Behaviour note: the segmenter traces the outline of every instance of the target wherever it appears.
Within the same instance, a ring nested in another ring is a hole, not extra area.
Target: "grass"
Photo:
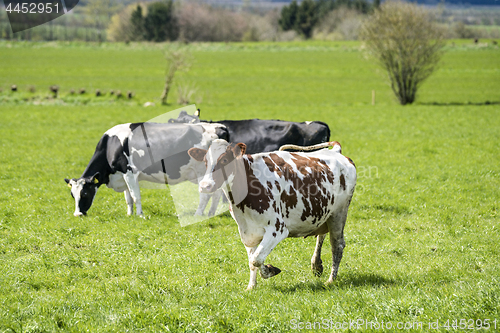
[[[323,120],[331,126],[332,138],[342,143],[344,153],[357,163],[359,179],[345,231],[347,245],[336,282],[331,287],[323,284],[327,277],[315,278],[309,268],[315,239],[285,239],[269,256],[268,262],[284,270],[280,275],[265,281],[259,278],[257,291],[244,292],[249,277],[247,259],[235,223],[227,214],[181,228],[167,191],[143,189],[143,204],[147,218],[126,217],[124,196],[102,187],[87,218],[73,218],[73,203],[63,178],[80,176],[103,132],[117,123],[146,120],[179,106],[141,108],[143,101],[156,101],[161,93],[164,64],[161,46],[153,45],[14,44],[2,42],[0,46],[0,85],[5,90],[13,83],[22,89],[33,84],[39,91],[57,83],[62,91],[84,87],[88,89],[135,91],[137,104],[118,101],[110,104],[74,103],[47,105],[7,101],[0,105],[0,320],[0,332],[161,332],[170,331],[197,332],[270,332],[291,331],[297,322],[346,322],[353,320],[403,322],[439,322],[442,331],[446,320],[481,319],[500,320],[499,256],[500,120],[499,94],[500,51],[494,47],[475,47],[464,42],[449,48],[438,71],[422,86],[417,105],[399,106],[375,65],[364,58],[356,43],[215,44],[194,46],[195,65],[187,77],[203,91],[202,117],[208,119],[280,118],[290,120]],[[326,272],[332,267],[328,241],[323,254]],[[377,90],[377,105],[371,106],[371,90]],[[374,327],[363,326],[363,331],[377,331]],[[177,100],[173,90],[170,101]],[[414,332],[430,330],[414,328]]]

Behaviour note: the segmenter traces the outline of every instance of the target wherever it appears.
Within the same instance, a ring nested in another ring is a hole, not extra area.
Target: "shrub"
[[[166,105],[169,92],[173,84],[174,77],[178,71],[188,71],[191,66],[193,61],[192,56],[186,48],[180,48],[173,46],[165,52],[165,57],[167,61],[167,65],[165,77],[165,83],[164,88],[162,94],[160,98],[163,105]]]
[[[422,82],[431,75],[440,59],[444,42],[444,34],[431,19],[428,12],[415,4],[398,2],[384,2],[365,23],[361,32],[362,37],[365,42],[367,49],[379,62],[382,67],[387,70],[392,89],[402,105],[413,103],[418,89]]]
[[[454,25],[453,29],[454,33],[457,38],[473,38],[478,37],[473,29],[470,28],[461,21],[459,21]]]
[[[181,105],[187,105],[193,102],[193,99],[194,95],[198,90],[197,86],[195,84],[188,82],[181,82],[177,84],[178,92],[178,96],[177,103]]]

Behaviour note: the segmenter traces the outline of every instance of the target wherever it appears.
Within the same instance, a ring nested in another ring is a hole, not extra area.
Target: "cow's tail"
[[[279,151],[289,150],[304,151],[312,151],[320,149],[329,147],[333,147],[332,149],[334,152],[341,153],[341,147],[340,143],[336,141],[331,141],[333,142],[327,142],[318,144],[311,146],[301,146],[290,144],[284,145],[280,147]]]

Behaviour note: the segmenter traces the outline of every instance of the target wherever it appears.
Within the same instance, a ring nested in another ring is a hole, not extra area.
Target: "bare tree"
[[[186,48],[179,48],[173,47],[166,52],[165,56],[167,60],[167,66],[165,78],[165,85],[161,96],[161,100],[162,104],[167,105],[167,100],[168,94],[172,86],[175,75],[177,71],[188,71],[192,64],[192,57]]]
[[[213,8],[207,5],[190,2],[184,2],[177,11],[177,15],[179,22],[181,39],[187,41],[240,41],[245,32],[248,28],[247,18],[243,14],[234,12],[221,8]]]
[[[415,101],[416,93],[422,82],[432,74],[441,57],[444,44],[444,33],[433,21],[429,13],[421,7],[414,4],[397,1],[389,1],[382,4],[365,23],[361,31],[361,37],[365,42],[367,50],[377,59],[383,68],[387,70],[392,89],[402,105],[410,104]]]
[[[343,6],[331,11],[323,17],[317,26],[314,30],[314,38],[328,40],[354,40],[358,39],[359,32],[365,15],[358,11],[344,6]]]

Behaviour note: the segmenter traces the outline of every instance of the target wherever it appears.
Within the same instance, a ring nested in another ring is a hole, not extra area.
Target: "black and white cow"
[[[187,180],[194,182],[205,173],[205,164],[190,158],[187,152],[190,148],[197,147],[206,150],[214,139],[228,139],[228,133],[224,126],[216,123],[208,124],[174,124],[152,123],[131,123],[118,125],[106,131],[98,143],[93,156],[81,177],[77,179],[64,179],[71,188],[71,194],[75,200],[75,216],[85,215],[91,206],[98,188],[104,184],[118,192],[124,192],[128,208],[127,213],[131,216],[135,202],[137,215],[143,215],[139,182],[142,180],[150,182],[174,185]],[[210,198],[210,195],[202,194],[196,214],[201,216]],[[209,215],[213,215],[217,207],[218,199],[214,197]]]
[[[214,122],[224,125],[227,128],[231,142],[240,142],[245,144],[248,154],[274,151],[286,144],[292,144],[300,146],[310,146],[329,141],[330,135],[330,130],[327,124],[319,121],[295,122],[276,120],[249,119],[247,120],[223,120]],[[177,119],[170,119],[168,123],[199,123],[199,110],[194,116],[188,115],[185,111],[181,112]],[[201,123],[206,123],[202,119]]]
[[[316,249],[311,260],[312,268],[316,275],[322,274],[321,248],[326,234],[330,233],[333,263],[331,273],[327,282],[331,283],[336,277],[345,245],[343,233],[349,205],[354,192],[356,181],[356,169],[352,161],[341,154],[341,148],[339,142],[330,142],[317,145],[313,148],[326,148],[309,153],[280,151],[247,155],[245,143],[231,144],[223,140],[214,140],[208,151],[204,149],[193,148],[189,150],[190,156],[200,161],[204,161],[207,166],[206,174],[199,183],[199,190],[203,193],[212,193],[221,188],[230,200],[230,212],[237,224],[241,239],[247,250],[250,270],[248,289],[255,288],[257,272],[265,279],[281,273],[279,269],[270,265],[265,265],[266,258],[277,244],[288,237],[303,237],[317,235]],[[329,151],[328,146],[334,147]]]

